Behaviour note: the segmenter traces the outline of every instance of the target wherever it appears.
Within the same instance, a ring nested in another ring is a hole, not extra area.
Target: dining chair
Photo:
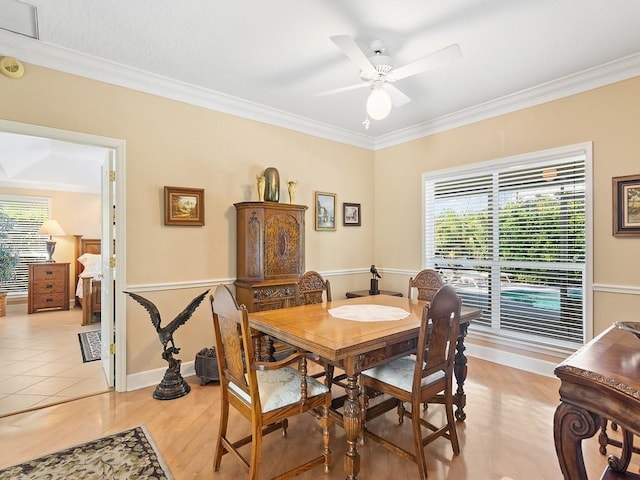
[[[417,289],[417,300],[431,301],[436,292],[446,283],[437,271],[432,269],[423,269],[414,277],[410,278],[409,283],[408,298],[412,298],[413,289]]]
[[[289,478],[319,465],[324,465],[324,473],[330,473],[331,453],[329,447],[329,438],[331,394],[329,388],[306,373],[306,353],[297,352],[277,362],[260,362],[255,360],[247,310],[244,305],[239,306],[227,285],[220,285],[210,298],[216,343],[221,391],[221,415],[214,456],[214,471],[219,471],[223,454],[232,453],[248,471],[250,480],[258,479],[261,459],[263,435],[282,429],[283,437],[287,434],[288,418],[312,410],[319,413],[322,429],[321,455],[314,458],[281,474],[276,478]],[[232,440],[227,433],[230,405],[239,411],[251,424],[251,434],[242,438]],[[250,453],[243,455],[238,448],[251,443]],[[288,366],[298,362],[298,369]]]
[[[371,407],[365,394],[364,399],[365,413],[364,411],[363,433],[366,438],[370,438],[403,457],[417,463],[421,480],[427,478],[427,465],[424,453],[424,447],[440,436],[450,440],[454,454],[458,455],[460,451],[453,410],[453,365],[456,341],[459,325],[461,302],[451,284],[440,287],[432,301],[424,306],[418,337],[417,351],[415,355],[406,356],[364,371],[360,377],[363,386],[385,394],[390,397]],[[370,421],[395,408],[398,412],[399,424],[402,424],[405,416],[412,420],[414,452],[410,452],[375,433],[369,429]],[[445,425],[437,426],[421,416],[422,410],[420,406],[438,394],[443,394],[446,419]],[[405,403],[410,404],[410,410],[405,409]],[[422,428],[428,431],[424,437]]]
[[[330,280],[324,280],[322,276],[316,271],[306,271],[301,277],[296,286],[296,298],[299,305],[304,305],[320,303],[326,300],[328,302],[332,301],[331,294]]]
[[[296,286],[296,297],[297,305],[306,305],[332,301],[330,280],[325,280],[317,271],[307,271],[301,277]],[[326,379],[325,385],[329,385],[333,383],[333,379],[334,367],[328,363],[324,362],[318,357],[312,356],[311,359],[323,367],[323,371],[311,375],[315,378],[319,378],[324,376]]]

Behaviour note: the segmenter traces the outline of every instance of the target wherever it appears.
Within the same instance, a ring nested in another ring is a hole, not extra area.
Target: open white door
[[[101,336],[102,340],[101,351],[101,359],[104,372],[109,387],[114,387],[114,378],[115,350],[115,322],[114,296],[115,260],[114,242],[115,234],[115,165],[114,150],[109,150],[108,158],[102,166],[102,230],[101,238],[102,266],[103,276],[101,288]]]

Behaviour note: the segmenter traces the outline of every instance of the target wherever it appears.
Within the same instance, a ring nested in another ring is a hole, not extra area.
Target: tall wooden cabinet
[[[246,305],[248,311],[259,311],[295,305],[295,286],[304,271],[305,265],[304,242],[306,206],[273,202],[242,202],[234,204],[237,214],[237,279],[235,283],[238,303]]]

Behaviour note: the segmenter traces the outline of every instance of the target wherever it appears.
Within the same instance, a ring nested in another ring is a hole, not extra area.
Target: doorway
[[[101,148],[108,153],[100,175],[101,189],[101,206],[103,251],[108,252],[103,263],[106,282],[109,288],[103,290],[101,321],[102,339],[102,367],[109,386],[119,391],[126,391],[125,324],[124,302],[118,301],[114,292],[124,290],[126,272],[124,268],[125,249],[125,208],[117,208],[119,204],[124,206],[124,141],[120,140],[54,129],[32,125],[0,120],[0,132],[67,142],[71,146],[85,147],[89,146]],[[114,251],[118,251],[120,255],[116,259]],[[115,269],[119,271],[118,276],[114,278]],[[54,317],[53,312],[49,313],[53,322]],[[113,320],[119,318],[117,326]],[[113,214],[118,211],[117,219]]]

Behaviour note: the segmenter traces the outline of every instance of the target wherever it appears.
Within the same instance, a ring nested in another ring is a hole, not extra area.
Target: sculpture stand
[[[370,287],[369,294],[372,295],[376,295],[380,293],[380,291],[378,287],[378,279],[374,278],[373,277],[370,281]]]
[[[189,393],[191,388],[181,375],[180,370],[181,360],[173,358],[173,354],[179,353],[180,349],[175,347],[170,347],[163,351],[162,356],[168,363],[169,365],[160,384],[156,388],[153,394],[153,398],[161,400],[168,400],[181,397]]]

